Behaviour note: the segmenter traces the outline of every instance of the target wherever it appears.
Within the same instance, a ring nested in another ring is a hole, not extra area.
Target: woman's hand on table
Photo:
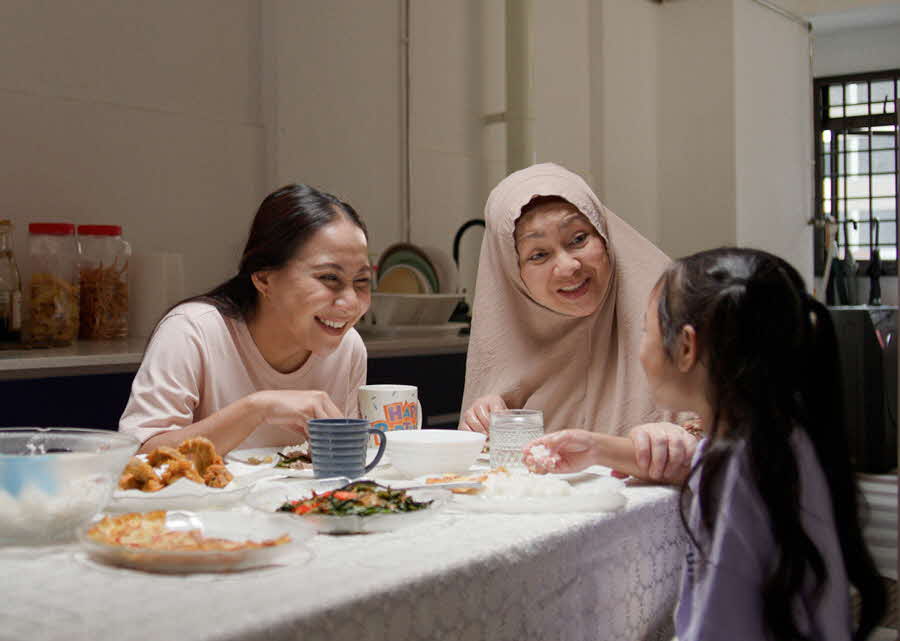
[[[252,398],[262,412],[260,423],[284,426],[302,433],[304,437],[308,437],[307,424],[308,420],[322,418],[342,418],[343,414],[326,392],[317,390],[268,390],[254,393]]]
[[[499,395],[487,395],[479,398],[475,400],[470,408],[463,413],[460,429],[467,430],[489,434],[490,422],[490,415],[492,411],[509,409],[504,401]]]
[[[681,482],[689,472],[692,459],[698,440],[682,427],[671,423],[660,422],[640,425],[633,428],[628,435],[634,445],[637,464],[642,473],[639,477],[659,482],[672,483]]]
[[[568,429],[544,436],[529,443],[523,450],[523,461],[529,470],[538,474],[553,473],[572,473],[580,471],[596,463],[602,447],[595,434],[585,430],[577,429]],[[539,446],[543,446],[547,452],[540,451]]]

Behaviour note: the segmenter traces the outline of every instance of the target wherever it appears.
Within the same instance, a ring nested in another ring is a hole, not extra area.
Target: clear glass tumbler
[[[491,412],[490,437],[490,468],[504,467],[508,469],[524,468],[522,451],[525,445],[544,434],[543,417],[542,411],[529,409],[520,409],[516,410],[496,410]]]

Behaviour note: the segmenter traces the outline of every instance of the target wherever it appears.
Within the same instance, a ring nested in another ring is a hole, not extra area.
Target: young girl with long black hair
[[[708,639],[834,640],[865,639],[878,623],[885,606],[884,590],[862,538],[855,481],[848,456],[844,428],[839,363],[834,329],[827,308],[806,293],[800,274],[786,262],[763,251],[723,248],[699,253],[674,262],[654,288],[646,314],[641,359],[658,406],[698,412],[706,435],[695,454],[692,470],[682,489],[682,515],[690,539],[674,627],[681,641]],[[590,434],[571,429],[536,440],[550,449],[553,471],[567,472],[604,455]],[[862,602],[858,625],[851,623],[850,586],[857,588]],[[538,462],[528,453],[525,461],[537,468],[546,468],[547,457]]]

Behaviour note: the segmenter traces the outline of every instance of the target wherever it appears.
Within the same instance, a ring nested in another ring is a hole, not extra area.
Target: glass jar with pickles
[[[12,223],[8,219],[0,220],[0,342],[16,342],[20,340],[21,318],[21,285],[19,273],[12,248]]]
[[[83,339],[110,339],[123,338],[128,335],[128,266],[131,250],[129,243],[123,240],[121,225],[78,225],[78,234],[81,245],[80,282],[80,312],[79,337]]]
[[[80,251],[73,223],[31,223],[29,227],[29,253],[31,272],[28,289],[29,317],[24,334],[26,344],[37,347],[64,346],[71,344],[78,335],[79,313],[79,275]]]

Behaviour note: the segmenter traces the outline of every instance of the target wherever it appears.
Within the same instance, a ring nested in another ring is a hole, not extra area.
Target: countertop
[[[141,362],[147,337],[103,341],[77,341],[69,347],[42,349],[14,349],[0,350],[0,380],[39,378],[80,375],[132,372],[137,370]],[[468,336],[452,335],[453,336],[386,338],[363,336],[370,358],[388,358],[402,356],[427,356],[445,354],[465,353],[468,345]]]

